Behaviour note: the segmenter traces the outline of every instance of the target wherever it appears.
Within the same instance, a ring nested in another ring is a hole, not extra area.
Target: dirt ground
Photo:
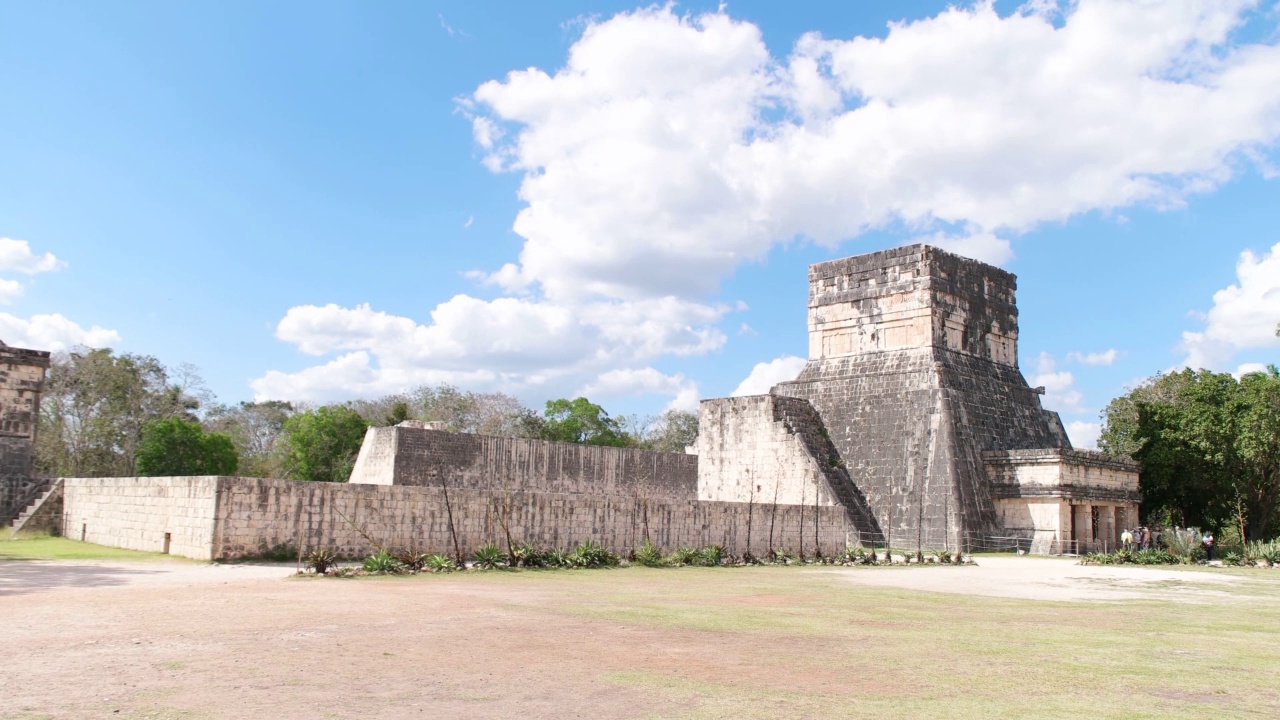
[[[1128,597],[1213,602],[1257,580],[1230,575],[1130,567],[1081,567],[1067,560],[987,557],[975,568],[863,569],[790,568],[536,572],[347,580],[292,578],[293,566],[150,562],[0,561],[0,638],[7,652],[0,687],[0,718],[427,718],[828,717],[832,707],[861,708],[848,717],[913,717],[922,706],[891,683],[868,690],[845,686],[860,660],[852,645],[908,636],[917,644],[930,642],[911,619],[985,614],[986,606],[958,595],[1074,602],[1081,609]],[[948,713],[979,718],[999,694],[949,699]],[[856,624],[857,617],[892,618],[872,628]],[[839,698],[839,706],[812,705],[812,697]],[[876,706],[885,692],[906,705]],[[1280,708],[1280,698],[1263,694],[1259,703]],[[738,686],[747,712],[729,702]],[[1181,701],[1155,695],[1166,710]],[[1047,622],[1038,604],[1033,628]],[[1056,717],[1052,703],[1039,716]],[[907,599],[933,594],[926,604]],[[972,700],[973,714],[958,711]]]

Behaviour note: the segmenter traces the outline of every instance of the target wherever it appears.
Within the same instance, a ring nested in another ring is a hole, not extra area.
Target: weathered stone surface
[[[698,479],[698,458],[692,455],[625,448],[602,447],[517,438],[458,433],[405,426],[370,428],[355,465],[350,483],[462,488],[493,492],[507,490],[569,494],[597,494],[695,499]]]
[[[50,363],[50,352],[11,347],[0,343],[0,523],[8,523],[49,486],[49,480],[33,478],[33,452],[45,372]]]

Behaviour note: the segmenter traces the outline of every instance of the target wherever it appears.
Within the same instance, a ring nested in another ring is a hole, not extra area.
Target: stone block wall
[[[749,548],[757,554],[767,553],[771,531],[775,548],[812,552],[815,545],[828,555],[843,550],[850,539],[845,513],[840,507],[711,502],[573,493],[515,492],[504,494],[465,488],[447,490],[438,487],[311,483],[243,478],[221,478],[218,482],[218,516],[211,554],[216,558],[229,559],[260,554],[278,547],[328,548],[348,557],[362,557],[374,548],[369,539],[393,548],[454,554],[449,525],[450,512],[464,556],[486,542],[505,547],[504,522],[514,541],[567,549],[587,538],[625,554],[648,538],[662,549],[718,544],[738,555]]]
[[[205,560],[213,559],[213,535],[219,477],[126,477],[122,478],[68,478],[64,480],[62,532],[66,537],[102,545],[152,552],[164,552],[167,534],[170,554]]]
[[[693,499],[697,498],[698,456],[624,448],[603,447],[398,426],[370,430],[351,477],[352,484],[374,484],[458,488],[492,492],[506,490],[568,494],[595,494]]]
[[[50,352],[10,347],[0,342],[0,523],[7,524],[25,508],[26,504],[48,486],[49,480],[33,477],[34,448],[45,372],[50,363]]]
[[[0,475],[0,525],[7,524],[16,517],[53,482],[47,478],[37,478],[26,475]],[[0,438],[0,446],[4,445],[7,439]],[[0,447],[0,452],[6,451]]]

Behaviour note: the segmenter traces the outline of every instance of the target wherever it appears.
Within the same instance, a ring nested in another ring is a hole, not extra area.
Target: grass
[[[574,613],[622,624],[729,638],[741,670],[737,675],[691,669],[675,675],[633,668],[608,674],[611,682],[643,688],[691,710],[674,716],[690,718],[855,717],[898,718],[1079,717],[1153,718],[1202,716],[1274,718],[1280,710],[1280,694],[1273,682],[1280,673],[1280,607],[1275,603],[1280,577],[1256,576],[1266,589],[1223,587],[1231,599],[1218,606],[1192,605],[1158,599],[1112,603],[1076,603],[1016,600],[852,586],[842,580],[796,569],[759,568],[730,575],[692,568],[675,577],[661,570],[633,570],[624,584],[607,577],[579,596]]]
[[[46,535],[34,535],[21,534],[13,538],[7,533],[0,533],[0,560],[130,560],[134,561],[183,559],[175,556],[162,554],[129,550],[70,540],[66,538]]]

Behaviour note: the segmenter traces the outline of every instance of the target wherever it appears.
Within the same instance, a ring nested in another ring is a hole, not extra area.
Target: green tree
[[[284,472],[290,479],[330,482],[347,482],[369,424],[354,408],[346,406],[323,406],[312,410],[296,414],[286,420],[282,437]]]
[[[543,439],[582,444],[622,447],[632,445],[633,441],[608,414],[604,409],[585,398],[580,397],[573,400],[563,399],[548,401],[544,414]]]
[[[1155,377],[1110,403],[1104,413],[1105,426],[1098,445],[1105,451],[1129,456],[1143,464],[1140,482],[1144,515],[1170,524],[1203,525],[1218,528],[1237,523],[1242,510],[1246,534],[1251,540],[1266,536],[1275,528],[1280,476],[1275,463],[1280,456],[1280,382],[1273,367],[1268,372],[1246,375],[1239,382],[1230,374],[1188,370]]]
[[[200,424],[178,418],[168,418],[150,422],[144,427],[142,440],[136,452],[137,475],[145,476],[232,475],[236,473],[238,462],[236,450],[231,440],[227,435],[219,433],[205,433]]]
[[[206,430],[223,433],[230,437],[240,459],[239,474],[251,477],[283,477],[281,448],[278,441],[284,429],[285,422],[294,412],[294,406],[288,402],[274,401],[242,402],[235,406],[217,405],[207,413],[203,424]]]
[[[168,418],[195,420],[202,384],[189,367],[182,368],[180,381],[174,383],[165,367],[153,357],[129,354],[116,355],[109,349],[82,348],[54,355],[47,377],[41,404],[36,449],[36,468],[41,473],[58,476],[127,476],[135,473],[135,455],[145,426],[152,421]]]

